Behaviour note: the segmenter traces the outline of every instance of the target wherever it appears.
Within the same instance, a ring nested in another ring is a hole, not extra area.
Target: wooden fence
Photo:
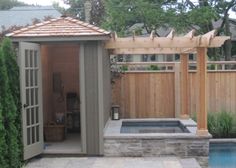
[[[120,77],[115,78],[112,91],[113,104],[117,104],[120,105],[121,114],[123,118],[144,118],[167,117],[175,117],[179,116],[181,108],[180,105],[180,88],[180,77],[181,75],[179,63],[146,63],[140,68],[140,63],[126,63],[125,66],[130,66],[127,71],[121,74]],[[236,70],[232,69],[236,63],[236,62],[208,62],[210,70],[208,70],[208,78],[207,82],[208,92],[208,111],[212,112],[225,111],[231,112],[236,114]],[[189,109],[192,116],[196,111],[196,97],[197,93],[196,70],[190,70],[189,73]],[[161,68],[158,70],[143,70],[145,66],[153,65],[156,64]],[[190,69],[194,69],[195,64],[193,61],[190,65]],[[123,62],[119,65],[123,66]],[[230,68],[224,68],[228,66]]]

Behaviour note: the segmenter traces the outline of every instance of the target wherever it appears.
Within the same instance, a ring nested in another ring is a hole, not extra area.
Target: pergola
[[[195,31],[193,30],[188,33],[184,36],[178,37],[175,36],[174,29],[165,37],[156,37],[154,32],[151,33],[150,37],[136,37],[133,33],[133,37],[118,38],[115,32],[111,39],[106,43],[105,48],[109,50],[111,54],[180,54],[181,66],[181,111],[180,118],[185,119],[189,119],[188,98],[188,55],[191,53],[197,53],[197,72],[198,84],[197,107],[197,135],[203,136],[208,135],[207,122],[207,97],[206,93],[207,70],[207,49],[212,48],[221,47],[227,39],[231,38],[228,36],[216,36],[216,30],[213,30],[203,35],[194,36]]]

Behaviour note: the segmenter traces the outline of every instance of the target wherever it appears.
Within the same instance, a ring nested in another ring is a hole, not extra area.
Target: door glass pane
[[[34,94],[34,88],[32,88],[31,91],[31,98],[30,96],[31,100],[31,104],[33,107],[34,103],[34,97],[35,99]]]
[[[34,78],[34,70],[30,70],[30,86],[33,86],[34,82],[33,84]]]
[[[39,107],[36,107],[35,109],[36,115],[35,113],[36,117],[36,124],[38,124],[39,120],[39,115],[38,117],[39,113]]]
[[[38,105],[38,88],[35,88],[35,105]]]
[[[30,124],[30,109],[27,109],[26,112],[26,116],[27,126],[31,125]]]
[[[39,126],[36,126],[36,142],[39,142]]]
[[[26,89],[26,104],[29,105],[30,105],[30,101],[29,96],[30,96],[29,89]]]
[[[26,87],[30,86],[29,85],[29,70],[25,70],[25,79]]]
[[[38,70],[35,70],[35,86],[38,86]]]
[[[30,139],[31,141],[31,133],[30,128],[27,128],[27,145],[30,145],[31,144]]]
[[[30,50],[30,67],[33,67],[33,50]]]
[[[25,67],[29,67],[29,53],[28,52],[30,51],[26,50],[25,51]]]
[[[34,113],[35,115],[34,110],[34,108],[31,108],[31,124],[34,124],[35,118],[33,117],[35,117]]]
[[[32,127],[32,144],[35,143],[35,127]]]
[[[34,67],[38,67],[38,62],[37,57],[38,59],[37,52],[38,51],[34,51]]]

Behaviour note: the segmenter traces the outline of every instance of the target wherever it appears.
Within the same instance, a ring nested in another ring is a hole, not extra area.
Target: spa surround
[[[208,165],[209,144],[210,134],[207,136],[200,136],[202,137],[196,135],[196,124],[192,119],[187,120],[171,119],[124,119],[119,121],[108,121],[108,122],[104,131],[104,155],[114,157],[127,157],[125,156],[134,157],[153,157],[170,156],[174,156],[182,158],[196,158],[202,167],[207,167]],[[121,127],[124,121],[172,121],[178,121],[182,123],[189,131],[189,133],[120,133]]]

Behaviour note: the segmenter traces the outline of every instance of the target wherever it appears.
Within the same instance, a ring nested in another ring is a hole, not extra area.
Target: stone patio
[[[59,158],[43,158],[33,159],[29,161],[30,162],[25,165],[25,168],[79,168],[133,168],[201,168],[195,159],[191,158],[185,159],[180,159],[176,157],[159,157],[161,158],[147,157],[143,158],[143,157],[92,157],[61,157]]]

